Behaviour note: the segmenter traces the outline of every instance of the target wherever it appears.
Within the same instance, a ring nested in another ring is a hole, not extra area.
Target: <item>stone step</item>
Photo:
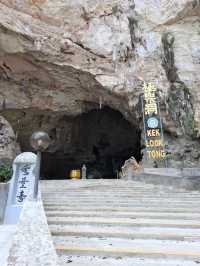
[[[118,180],[95,180],[65,181],[57,182],[48,181],[42,183],[42,195],[45,209],[49,225],[60,260],[60,265],[84,266],[88,265],[99,266],[140,266],[193,266],[200,263],[200,192],[189,192],[183,189],[175,189],[168,187],[159,186],[130,181]]]
[[[63,189],[62,191],[57,190],[53,189],[55,190],[47,190],[49,191],[42,194],[46,197],[55,196],[56,196],[76,196],[84,197],[91,196],[103,197],[104,195],[107,197],[112,196],[116,197],[120,196],[127,197],[137,196],[152,197],[158,198],[159,197],[165,197],[169,196],[176,197],[182,197],[182,198],[186,197],[191,198],[195,198],[199,199],[200,197],[200,193],[196,194],[185,192],[180,193],[179,191],[175,191],[171,192],[165,191],[156,190],[138,191],[134,189],[130,191],[116,191],[112,190],[106,191],[102,189],[102,190],[97,191],[93,190],[89,190],[85,192],[81,190],[73,191]]]
[[[156,198],[156,200],[124,200],[126,199],[121,200],[120,198],[112,200],[106,200],[108,199],[103,200],[93,199],[83,200],[75,198],[72,200],[71,201],[67,198],[63,199],[55,199],[54,201],[50,200],[46,200],[44,201],[45,205],[54,204],[59,204],[65,205],[63,204],[73,205],[82,203],[81,204],[81,205],[88,204],[94,205],[99,204],[105,205],[106,204],[112,204],[129,205],[129,204],[133,206],[145,204],[152,205],[170,205],[177,206],[175,205],[182,206],[194,206],[198,207],[200,204],[200,202],[199,201],[193,202],[195,201],[180,201],[174,200],[173,202],[170,198],[170,200],[165,200],[165,201],[161,199],[159,202]]]
[[[114,185],[114,189],[124,189],[128,190],[134,187],[134,188],[149,189],[163,188],[164,189],[169,190],[172,188],[166,186],[150,184],[151,183],[146,183],[139,182],[137,183],[133,181],[111,180],[109,180],[106,182],[105,178],[104,180],[97,180],[93,181],[89,180],[83,181],[79,180],[75,181],[77,182],[69,180],[62,182],[62,180],[54,181],[45,181],[44,186],[40,181],[40,185],[43,189],[48,188],[55,189],[55,185],[57,185],[57,187],[61,189],[63,188],[67,188],[71,187],[73,190],[86,188],[89,189],[94,188],[98,190],[100,188],[111,189]],[[184,189],[175,189],[181,191]]]
[[[75,190],[73,191],[80,190],[86,188],[89,190],[93,189],[98,190],[104,188],[105,190],[109,190],[113,187],[114,191],[115,189],[124,190],[130,190],[134,188],[135,190],[140,189],[148,190],[149,189],[159,189],[161,192],[162,190],[169,191],[178,191],[183,192],[187,190],[184,188],[179,188],[175,187],[156,184],[153,184],[142,182],[135,183],[134,181],[120,181],[119,179],[117,183],[116,180],[111,180],[107,182],[106,182],[102,180],[96,180],[96,184],[94,181],[92,182],[88,180],[88,183],[87,181],[83,182],[79,181],[75,182],[71,181],[66,181],[62,182],[62,180],[56,180],[55,182],[53,181],[46,181],[43,183],[40,182],[40,187],[45,191],[46,189],[50,189],[55,190],[56,187],[59,190],[72,188],[70,189]],[[190,192],[194,193],[198,191],[199,190],[193,190]]]
[[[137,207],[140,208],[166,208],[174,208],[172,209],[180,208],[185,209],[183,208],[190,209],[188,208],[196,209],[198,213],[199,204],[195,203],[190,204],[180,203],[182,204],[177,203],[173,204],[173,202],[169,203],[159,203],[159,201],[154,203],[148,202],[133,202],[129,203],[111,202],[102,202],[104,203],[94,202],[96,201],[86,203],[82,202],[46,202],[45,200],[44,205],[46,207],[65,207],[67,206],[73,208],[83,208],[85,207],[92,208],[90,207],[94,208],[98,206],[101,208],[101,206],[105,208],[106,207],[113,208],[124,207],[132,209]]]
[[[124,193],[126,192],[130,193],[133,192],[137,193],[142,192],[149,192],[158,191],[161,193],[173,193],[177,192],[181,194],[183,194],[187,192],[187,190],[170,189],[166,187],[156,187],[158,186],[150,187],[146,187],[146,185],[139,187],[134,186],[124,187],[114,186],[116,187],[110,186],[105,186],[99,185],[98,187],[96,186],[92,186],[78,187],[74,188],[70,185],[68,186],[64,186],[66,185],[59,186],[55,184],[53,187],[45,186],[47,187],[42,187],[42,191],[44,191],[46,193],[53,192],[57,191],[61,193],[61,191],[67,191],[72,193],[76,193],[79,192],[87,194],[88,192],[92,192],[97,191],[95,192],[100,193],[103,191],[108,192],[110,191],[117,192],[121,193],[120,192]],[[198,191],[190,191],[191,194],[198,194]]]
[[[150,195],[155,196],[155,192],[158,193],[158,190],[135,190],[134,188],[131,190],[127,191],[111,190],[103,190],[103,189],[94,191],[96,190],[95,189],[91,190],[88,190],[87,193],[82,190],[70,191],[70,189],[67,189],[69,190],[63,188],[63,191],[56,190],[48,190],[48,194],[47,191],[45,196],[49,196],[53,194],[57,195],[56,194],[57,191],[59,195],[64,194],[61,192],[63,192],[67,195],[79,195],[86,196],[91,194],[92,195],[97,195],[103,196],[104,194],[108,196],[110,195],[110,192],[113,196],[124,195],[124,196],[128,195],[132,196],[136,195]],[[170,193],[166,191],[162,191],[161,195],[167,195],[169,194],[174,195],[176,194],[175,191]],[[183,196],[187,194],[185,193],[181,193],[177,191],[177,195]],[[191,194],[191,196],[195,196],[195,194]],[[187,196],[189,196],[188,193]],[[200,194],[196,195],[199,196],[199,195]]]
[[[92,190],[88,190],[86,194],[85,192],[78,190],[80,191],[72,192],[73,191],[63,189],[63,191],[58,191],[54,189],[53,191],[48,191],[48,193],[46,193],[42,194],[46,197],[57,196],[69,196],[76,197],[74,196],[87,197],[94,196],[94,195],[98,197],[104,197],[104,195],[107,197],[111,196],[114,197],[122,196],[123,197],[134,197],[132,196],[139,197],[141,196],[146,197],[156,197],[154,198],[171,196],[174,197],[179,197],[183,198],[186,197],[191,198],[195,198],[199,199],[200,195],[200,194],[195,194],[181,193],[177,191],[174,191],[170,193],[166,191],[149,190],[147,191],[137,191],[133,189],[134,190],[128,191],[113,191],[115,190],[104,191],[103,189],[98,191]]]
[[[126,238],[137,239],[135,238],[144,239],[161,239],[165,240],[168,239],[183,241],[185,240],[190,241],[195,241],[200,240],[200,229],[183,228],[163,227],[154,227],[149,230],[149,227],[117,226],[113,227],[106,225],[100,226],[92,225],[77,225],[71,224],[73,225],[50,225],[49,227],[53,236],[73,236],[96,237],[102,238],[107,237]]]
[[[128,194],[126,193],[116,194],[112,193],[111,195],[110,191],[107,195],[105,192],[99,193],[98,194],[94,192],[89,192],[86,194],[77,192],[75,193],[68,193],[70,192],[63,193],[63,190],[62,193],[60,192],[43,193],[43,197],[52,197],[52,196],[56,198],[71,198],[78,197],[82,199],[87,199],[95,196],[95,198],[102,199],[104,199],[106,194],[106,196],[106,198],[111,199],[120,197],[121,198],[133,198],[131,197],[137,198],[141,198],[141,196],[145,199],[158,199],[162,198],[166,199],[170,197],[170,198],[179,199],[193,199],[198,200],[200,199],[200,195],[191,195],[187,193],[183,194],[173,193],[174,194],[164,193],[160,193],[155,194],[151,193],[141,193],[143,194],[133,192]]]
[[[169,190],[165,188],[158,189],[160,188],[156,187],[133,187],[135,186],[127,188],[119,187],[121,188],[117,187],[113,188],[114,187],[108,187],[106,188],[102,186],[99,186],[98,188],[94,186],[90,187],[81,187],[74,189],[70,186],[66,187],[65,186],[59,187],[55,185],[53,188],[46,187],[43,189],[42,190],[46,193],[59,191],[58,192],[64,191],[74,193],[80,192],[84,194],[85,192],[85,194],[89,192],[95,192],[100,193],[104,191],[107,192],[113,191],[113,193],[134,193],[132,192],[139,193],[146,193],[144,192],[150,193],[154,191],[159,191],[162,193],[173,193],[176,191],[181,194],[188,192],[185,190]],[[195,191],[191,191],[191,194],[195,194]],[[84,190],[87,188],[87,191]]]
[[[200,209],[198,206],[198,208],[194,208],[188,207],[187,208],[170,206],[165,207],[159,206],[159,208],[154,206],[155,207],[149,206],[132,206],[128,207],[112,206],[71,206],[56,204],[58,205],[52,204],[47,204],[49,205],[45,205],[45,210],[48,211],[74,211],[72,210],[81,211],[110,211],[114,212],[123,211],[133,212],[131,211],[138,212],[156,212],[161,213],[159,212],[179,213],[199,213]]]
[[[81,196],[80,194],[72,195],[67,195],[69,194],[63,195],[57,195],[53,196],[52,194],[48,196],[42,196],[46,199],[51,200],[52,196],[54,200],[61,201],[65,200],[80,201],[86,201],[86,202],[91,200],[100,201],[114,201],[118,200],[125,201],[137,201],[141,200],[146,201],[156,201],[160,200],[165,202],[166,201],[172,201],[183,202],[181,201],[188,202],[195,202],[200,203],[200,198],[195,197],[185,197],[187,196],[179,197],[178,195],[174,195],[173,197],[167,194],[165,195],[154,196],[152,195],[133,195],[135,194],[129,195],[123,194],[122,196],[120,195],[113,195],[111,192],[107,197],[104,193],[100,196],[99,196],[95,194],[91,194],[88,196]]]
[[[113,191],[113,192],[126,193],[124,192],[130,193],[134,192],[136,193],[145,192],[150,193],[154,191],[156,191],[160,193],[170,193],[172,194],[176,192],[180,194],[185,194],[188,192],[193,195],[197,194],[198,196],[199,192],[198,190],[191,190],[189,191],[185,189],[177,189],[168,187],[154,186],[146,186],[146,184],[142,184],[139,188],[139,186],[120,186],[113,184],[112,186],[104,185],[98,184],[100,185],[88,186],[90,185],[82,186],[78,186],[74,187],[70,185],[71,184],[67,185],[64,184],[60,186],[55,184],[54,186],[50,187],[48,185],[44,187],[45,186],[42,187],[40,186],[43,192],[47,193],[51,192],[55,192],[57,191],[61,193],[61,191],[66,191],[71,193],[75,193],[79,192],[85,194],[89,192],[95,192],[100,193],[104,191],[106,192]]]
[[[138,196],[130,195],[132,196],[122,196],[124,197],[118,196],[108,197],[104,195],[101,196],[103,197],[99,197],[94,194],[86,197],[82,197],[78,195],[72,197],[72,196],[65,195],[64,197],[58,197],[60,196],[54,197],[53,198],[54,200],[51,199],[52,195],[48,197],[45,197],[43,196],[45,202],[63,202],[61,201],[67,202],[71,202],[75,201],[85,202],[92,201],[103,202],[107,201],[108,202],[114,202],[118,201],[123,202],[129,202],[133,201],[137,202],[140,201],[149,202],[147,201],[154,202],[160,201],[163,202],[180,202],[193,203],[200,203],[200,200],[195,198],[189,198],[183,197],[181,198],[177,196],[178,197],[171,197],[167,195],[164,197],[165,196],[155,197],[145,197],[144,195]]]
[[[133,257],[137,256],[141,257],[168,258],[176,258],[180,257],[186,259],[200,259],[200,246],[198,242],[194,242],[166,240],[162,240],[134,239],[108,238],[98,238],[78,237],[70,236],[66,237],[68,238],[60,236],[54,237],[54,241],[56,248],[57,252],[62,253],[69,254],[84,255],[82,254],[97,256],[106,256],[113,257],[124,256]]]
[[[127,226],[135,226],[142,227],[140,226],[147,227],[168,227],[189,228],[200,228],[200,220],[178,220],[156,219],[152,219],[138,218],[134,219],[128,218],[118,218],[88,217],[52,217],[48,217],[48,224],[57,224],[57,225],[61,224],[65,225],[70,224],[89,224],[102,225],[109,224],[112,226],[118,225]]]
[[[130,182],[132,183],[126,183],[128,182],[122,183],[107,183],[107,184],[99,182],[95,184],[91,184],[89,183],[85,184],[77,182],[78,183],[70,183],[72,182],[66,183],[61,183],[61,185],[59,180],[57,183],[53,183],[52,185],[46,184],[43,187],[40,183],[40,187],[45,191],[50,190],[48,189],[53,190],[55,191],[56,189],[60,190],[64,189],[66,190],[71,189],[71,191],[84,191],[85,188],[87,188],[86,192],[90,190],[94,190],[98,191],[104,189],[105,191],[112,190],[112,187],[115,192],[116,190],[123,191],[131,191],[134,189],[135,191],[140,190],[140,189],[145,191],[150,190],[171,191],[177,191],[184,192],[187,190],[185,189],[176,189],[171,187],[154,185],[147,184],[143,183],[137,184]],[[192,191],[190,192],[194,193],[197,191]],[[109,181],[112,182],[114,181]]]
[[[100,188],[105,187],[105,189],[108,189],[112,187],[115,189],[124,189],[137,188],[149,189],[160,188],[167,190],[172,190],[175,188],[168,186],[167,186],[160,184],[151,184],[150,182],[146,183],[142,181],[138,181],[138,182],[132,180],[128,180],[104,179],[95,179],[93,180],[58,180],[40,181],[40,186],[43,188],[48,188],[55,189],[55,185],[60,189],[64,188],[68,188],[70,187],[75,190],[80,189],[86,187],[89,189],[94,188],[98,190]],[[179,190],[183,192],[184,188],[177,188],[174,190]]]
[[[191,261],[180,259],[168,259],[164,258],[164,259],[159,258],[155,259],[149,258],[143,258],[131,257],[133,258],[119,256],[115,258],[112,258],[104,256],[100,257],[101,256],[96,257],[92,256],[73,256],[61,255],[60,258],[60,264],[63,266],[67,265],[74,266],[127,266],[198,266],[199,260]]]
[[[120,204],[129,203],[141,203],[139,202],[148,203],[148,202],[153,204],[160,202],[164,204],[168,203],[173,204],[180,204],[184,205],[191,204],[196,205],[200,204],[200,202],[197,198],[197,200],[193,199],[182,199],[176,198],[178,199],[172,198],[147,198],[137,197],[139,198],[134,198],[134,196],[125,198],[120,197],[106,198],[107,197],[101,198],[95,198],[95,195],[89,198],[67,197],[53,198],[55,199],[49,198],[45,198],[44,200],[45,204],[51,204],[70,203],[78,203],[76,202],[90,203],[94,202],[101,203],[122,203]]]
[[[94,190],[94,189],[98,191],[100,189],[111,190],[113,187],[113,190],[127,190],[125,191],[131,190],[134,188],[135,190],[140,189],[144,190],[155,189],[162,189],[167,191],[174,190],[181,191],[185,191],[185,189],[178,189],[180,188],[175,189],[170,187],[155,185],[150,184],[129,182],[129,183],[126,181],[122,183],[118,182],[118,183],[113,182],[113,180],[106,182],[108,183],[103,183],[100,181],[93,183],[88,182],[86,183],[84,182],[82,183],[78,181],[73,183],[70,181],[66,183],[66,182],[63,183],[58,180],[59,184],[57,183],[49,184],[45,184],[43,187],[40,183],[40,187],[44,188],[45,191],[47,187],[49,189],[55,190],[55,185],[57,185],[57,188],[61,190],[63,187],[63,189],[67,189],[71,188],[73,192],[74,191],[79,190],[83,190],[86,188],[89,190]]]
[[[62,211],[46,211],[46,215],[49,217],[97,217],[101,218],[101,217],[105,218],[109,217],[128,218],[141,218],[162,219],[172,219],[177,220],[175,219],[191,220],[195,220],[200,219],[200,213],[183,213],[185,212],[180,213],[158,212],[133,212],[135,211],[124,212],[94,211],[76,211],[74,210],[70,211],[66,211],[60,210]]]
[[[131,180],[115,179],[81,179],[77,180],[73,179],[74,180],[66,179],[62,179],[58,180],[41,180],[40,183],[41,185],[48,186],[53,186],[53,185],[58,183],[59,180],[59,182],[58,186],[61,185],[59,186],[66,184],[64,185],[69,185],[73,187],[79,186],[78,187],[87,185],[88,186],[92,186],[102,184],[100,185],[112,186],[113,184],[121,186],[123,185],[128,188],[131,185],[138,186],[142,186],[143,184],[142,182],[138,181]],[[144,185],[154,187],[155,185],[148,183]]]

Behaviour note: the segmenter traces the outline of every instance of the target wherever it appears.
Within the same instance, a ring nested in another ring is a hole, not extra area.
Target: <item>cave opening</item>
[[[91,179],[98,178],[117,178],[117,173],[126,160],[132,156],[134,156],[138,162],[142,159],[140,142],[141,134],[139,127],[134,126],[124,118],[120,112],[105,106],[103,109],[94,109],[75,117],[71,117],[64,115],[60,118],[56,126],[50,130],[49,134],[52,139],[52,145],[47,151],[42,154],[42,164],[41,175],[43,179],[65,179],[69,178],[71,169],[81,169],[84,163],[87,168],[87,178]]]

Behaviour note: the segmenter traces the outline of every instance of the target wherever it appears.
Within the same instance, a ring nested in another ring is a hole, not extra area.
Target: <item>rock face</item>
[[[8,122],[1,116],[0,117],[0,165],[3,163],[10,163],[15,157],[17,153],[18,151],[19,153],[19,147],[16,141],[15,135],[12,128]]]
[[[200,0],[75,0],[0,0],[0,94],[1,112],[11,123],[15,131],[19,132],[19,137],[23,135],[29,136],[29,131],[41,128],[47,123],[45,114],[75,116],[87,112],[100,106],[108,106],[113,109],[120,111],[131,124],[142,130],[142,115],[140,101],[142,90],[143,80],[153,82],[159,90],[166,143],[170,151],[177,162],[181,162],[187,152],[187,165],[198,165],[199,159],[200,113],[199,109],[200,97],[200,79],[199,75],[200,67]],[[26,132],[23,127],[27,128],[27,117],[28,113],[33,113],[33,123]],[[28,138],[22,140],[27,142]]]

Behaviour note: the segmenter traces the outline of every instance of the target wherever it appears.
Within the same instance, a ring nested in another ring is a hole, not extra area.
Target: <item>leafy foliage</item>
[[[9,165],[3,164],[5,165],[0,165],[0,182],[6,182],[11,178],[12,174],[12,169]]]

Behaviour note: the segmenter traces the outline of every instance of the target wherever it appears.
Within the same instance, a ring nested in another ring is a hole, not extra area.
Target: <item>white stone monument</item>
[[[37,168],[37,157],[34,153],[30,152],[24,152],[16,157],[13,163],[13,175],[10,184],[8,198],[5,213],[4,224],[15,224],[18,222],[21,211],[23,207],[24,202],[27,197],[34,198],[34,194],[35,190],[38,171]]]

